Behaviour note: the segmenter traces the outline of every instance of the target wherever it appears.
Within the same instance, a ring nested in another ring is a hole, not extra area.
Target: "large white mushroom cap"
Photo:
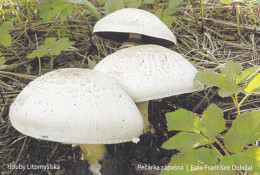
[[[142,34],[142,42],[145,44],[156,44],[166,46],[170,46],[176,43],[176,39],[173,33],[169,29],[158,17],[151,13],[140,9],[129,8],[125,8],[114,12],[106,16],[97,22],[94,27],[93,33],[103,38],[119,42],[123,42],[127,40],[129,33]]]
[[[201,85],[194,81],[197,70],[193,65],[178,53],[164,47],[155,45],[141,45],[123,49],[122,49],[108,56],[99,62],[93,69],[102,72],[115,79],[118,83],[132,98],[135,102],[139,102],[162,98],[165,97],[192,92],[201,89]]]
[[[135,104],[126,92],[112,80],[103,74],[99,72],[86,69],[68,68],[50,72],[36,79],[23,89],[11,106],[9,115],[11,123],[17,130],[26,135],[39,139],[59,142],[71,144],[112,144],[130,141],[142,134],[143,124],[142,118]]]

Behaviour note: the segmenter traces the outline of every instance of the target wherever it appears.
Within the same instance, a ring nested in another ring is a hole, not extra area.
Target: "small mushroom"
[[[134,45],[142,43],[147,44],[156,44],[164,46],[171,46],[176,43],[176,39],[173,33],[169,29],[158,17],[151,13],[144,10],[132,8],[126,8],[124,9],[118,10],[106,16],[97,22],[94,27],[93,32],[96,35],[102,38],[115,41],[121,43],[124,45]]]
[[[111,79],[102,73],[93,70],[72,68],[67,68],[50,72],[36,79],[23,89],[11,106],[9,115],[12,126],[23,134],[29,136],[39,139],[70,144],[74,144],[79,145],[83,153],[83,158],[88,160],[90,164],[90,170],[95,174],[100,174],[100,170],[101,166],[98,161],[102,159],[106,152],[105,144],[113,144],[138,140],[138,136],[142,133],[143,127],[143,123],[142,118],[135,104],[126,92]]]
[[[192,64],[178,53],[164,47],[155,45],[140,45],[122,49],[108,56],[99,62],[93,69],[102,72],[115,79],[118,83],[131,97],[135,101],[143,117],[144,123],[144,132],[148,132],[151,127],[148,120],[148,100],[158,99],[175,95],[193,92],[202,88],[202,85],[195,81],[194,80],[197,70]]]

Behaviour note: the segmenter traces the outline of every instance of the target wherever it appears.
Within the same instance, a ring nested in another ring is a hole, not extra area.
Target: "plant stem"
[[[251,5],[251,1],[249,1],[249,5],[248,5],[250,9],[251,14],[253,18],[255,28],[257,28],[257,26],[256,23],[257,25],[255,14],[254,16],[254,12]]]
[[[79,145],[82,151],[82,156],[83,160],[87,160],[88,161],[90,165],[89,169],[93,174],[94,175],[101,175],[100,171],[101,167],[101,166],[98,161],[103,159],[106,153],[106,148],[104,144],[86,144],[82,145]]]
[[[37,74],[41,75],[41,61],[40,57],[36,57],[38,58],[39,69],[39,73]]]
[[[16,9],[11,0],[8,0],[10,4],[11,5],[14,12],[20,24],[23,25],[23,23]]]
[[[54,61],[54,57],[55,56],[51,55],[50,65],[51,69],[53,69]]]
[[[235,98],[233,94],[231,97],[236,106],[238,105],[238,102],[236,96]]]
[[[203,31],[204,29],[204,11],[203,4],[203,0],[200,0],[201,10],[201,16],[202,22],[201,25]]]
[[[216,143],[217,143],[227,156],[230,156],[229,152],[227,151],[225,147],[220,143],[222,142],[220,142],[215,138]]]
[[[223,156],[215,146],[211,143],[210,142],[210,147],[211,145],[212,149],[214,149],[218,152],[221,157],[223,157]]]
[[[240,26],[240,8],[239,3],[237,3],[236,8],[236,16],[237,22],[238,34],[241,35]]]
[[[237,105],[237,114],[240,115],[240,108],[243,103],[249,96],[249,94],[247,94]]]
[[[27,4],[25,4],[27,13],[27,17],[29,21],[30,15],[30,10],[28,2],[28,0],[26,0],[26,2],[25,3]]]

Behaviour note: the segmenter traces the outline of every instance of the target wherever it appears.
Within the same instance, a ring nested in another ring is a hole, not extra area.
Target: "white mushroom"
[[[158,17],[151,13],[140,9],[129,8],[125,8],[114,12],[106,16],[97,22],[94,27],[93,33],[100,37],[122,43],[125,42],[130,42],[131,44],[140,42],[146,44],[156,44],[164,46],[171,46],[176,43],[176,39],[173,33],[169,29]]]
[[[202,88],[201,84],[194,81],[197,70],[193,65],[178,53],[164,47],[155,45],[139,45],[120,50],[108,56],[99,62],[93,69],[102,72],[115,79],[118,83],[131,97],[137,104],[144,119],[144,132],[148,131],[150,127],[148,120],[148,100],[158,99],[165,97],[192,92]]]
[[[11,106],[9,115],[11,123],[15,129],[24,134],[35,138],[69,144],[75,144],[80,145],[83,153],[83,157],[89,161],[90,165],[90,169],[94,174],[98,174],[101,167],[98,162],[104,155],[106,151],[104,144],[113,144],[132,141],[142,133],[143,127],[143,123],[142,118],[135,104],[126,92],[111,79],[100,72],[86,69],[68,68],[50,72],[36,79],[23,89]]]

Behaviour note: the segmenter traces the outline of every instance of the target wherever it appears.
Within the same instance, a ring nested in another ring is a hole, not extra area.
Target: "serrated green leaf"
[[[169,27],[171,27],[172,24],[176,21],[176,17],[172,16],[164,16],[160,19]]]
[[[5,57],[3,55],[2,57],[0,52],[0,65],[0,66],[4,65],[6,61]]]
[[[216,172],[217,171],[209,170],[197,170],[191,169],[191,165],[195,166],[199,165],[200,166],[211,165],[215,165],[217,164],[220,157],[218,153],[214,150],[205,148],[201,148],[199,149],[194,150],[187,152],[182,152],[177,155],[173,156],[171,161],[169,162],[168,166],[184,166],[183,170],[171,170],[169,171],[165,170],[161,172],[161,175],[177,175],[181,174],[185,175],[194,174],[201,174],[199,175],[208,174],[213,174],[217,175]],[[186,165],[188,165],[188,169],[186,169]]]
[[[225,125],[225,121],[223,117],[223,110],[216,105],[214,104],[212,104],[203,112],[201,124],[202,132],[205,136],[207,136],[210,141],[213,142],[215,141],[215,138],[217,134],[225,130],[226,129]]]
[[[106,0],[105,5],[105,9],[106,15],[107,15],[117,10],[125,8],[124,7],[124,0]]]
[[[1,24],[1,29],[7,31],[11,30],[12,29],[12,25],[10,21],[6,21]]]
[[[236,90],[236,85],[227,75],[223,74],[221,74],[209,71],[201,71],[196,74],[196,79],[202,83],[208,86],[218,86],[216,87],[222,88],[228,91],[233,92]]]
[[[56,38],[54,37],[51,37],[47,38],[44,42],[44,44],[50,48],[54,46],[55,46],[56,42]]]
[[[219,96],[223,97],[221,98],[229,97],[233,94],[235,93],[233,92],[231,92],[224,89],[220,89],[218,92]]]
[[[200,129],[198,128],[200,120],[195,114],[189,111],[184,109],[182,109],[172,112],[166,113],[166,117],[167,123],[168,131],[174,130],[181,131],[200,132]]]
[[[143,3],[146,4],[154,4],[155,2],[155,0],[143,0]]]
[[[10,34],[9,35],[9,30],[13,29],[12,28],[12,24],[8,21],[7,21],[3,23],[2,23],[0,27],[0,34],[1,32],[0,39],[0,44],[6,47],[10,47],[12,43],[12,38]]]
[[[66,9],[67,9],[67,1],[65,0],[45,0],[44,3],[38,4],[36,6],[40,13],[40,17],[48,22],[55,16],[62,13],[61,12]]]
[[[246,86],[244,90],[246,93],[251,93],[256,89],[260,87],[260,73],[259,73],[253,78],[252,78]]]
[[[233,94],[237,94],[244,93],[243,88],[237,88],[235,91],[231,92],[224,89],[220,89],[218,92],[218,93],[222,98],[229,97]]]
[[[237,77],[236,81],[237,85],[238,83],[242,83],[249,79],[250,77],[254,75],[260,70],[260,66],[256,66],[258,67],[255,67],[248,69],[244,71]]]
[[[175,8],[166,8],[165,10],[164,8],[162,15],[165,16],[169,16],[173,15],[176,10]]]
[[[161,18],[162,17],[163,9],[164,8],[160,8],[158,9],[153,13],[159,18]]]
[[[167,149],[176,149],[181,151],[182,152],[186,151],[190,151],[199,146],[204,145],[209,143],[208,139],[203,136],[199,133],[193,133],[185,132],[181,132],[172,137],[167,141],[163,143],[162,148]]]
[[[229,61],[222,67],[221,68],[221,72],[229,77],[234,79],[235,80],[237,76],[241,73],[243,67],[239,64],[231,61]]]
[[[141,6],[142,2],[142,0],[129,0],[124,2],[127,2],[127,7],[130,8],[139,8]]]
[[[37,57],[39,57],[39,58],[44,56],[48,54],[48,48],[44,45],[40,45],[42,46],[38,46],[36,50],[35,50],[26,57],[30,59]]]
[[[254,88],[253,93],[256,92],[254,93],[259,93],[260,91],[260,87],[255,89]]]
[[[67,49],[73,44],[74,44],[74,42],[70,42],[68,38],[62,38],[58,40],[55,44],[55,46],[53,46],[53,48],[50,52],[51,55],[59,55],[61,51],[65,51]]]
[[[229,4],[233,1],[231,0],[220,0],[220,2],[225,4]]]
[[[101,17],[97,9],[92,3],[87,0],[68,0],[68,2],[73,3],[81,4],[85,5],[90,12],[98,19],[102,18]],[[105,3],[103,2],[98,2],[101,3]]]
[[[246,171],[250,174],[251,173],[255,173],[260,172],[260,147],[254,146],[251,147],[243,152],[239,152],[239,153],[228,156],[223,157],[220,162],[221,165],[228,165],[231,167],[235,165],[238,166],[248,167],[251,169],[251,165],[252,166],[252,170],[248,170]]]
[[[60,17],[61,21],[65,21],[70,12],[70,9],[68,8],[64,9],[63,9],[60,14]]]
[[[64,38],[66,35],[66,29],[63,29],[61,28],[56,31],[58,32],[56,32],[59,39],[62,38]]]
[[[260,111],[255,111],[248,113],[244,113],[238,116],[237,117],[235,121],[233,123],[231,128],[228,133],[224,136],[224,142],[226,147],[230,152],[234,153],[238,153],[242,151],[244,147],[260,139]]]
[[[181,4],[183,1],[184,0],[169,0],[169,6],[170,8],[174,8]]]
[[[56,42],[56,38],[52,37],[50,37],[45,40],[43,45],[40,46],[30,54],[26,57],[29,58],[42,57],[48,55],[53,55],[51,56],[58,55],[62,52],[60,51],[64,51],[71,46],[74,42],[70,42],[68,38],[62,38],[57,41]]]

